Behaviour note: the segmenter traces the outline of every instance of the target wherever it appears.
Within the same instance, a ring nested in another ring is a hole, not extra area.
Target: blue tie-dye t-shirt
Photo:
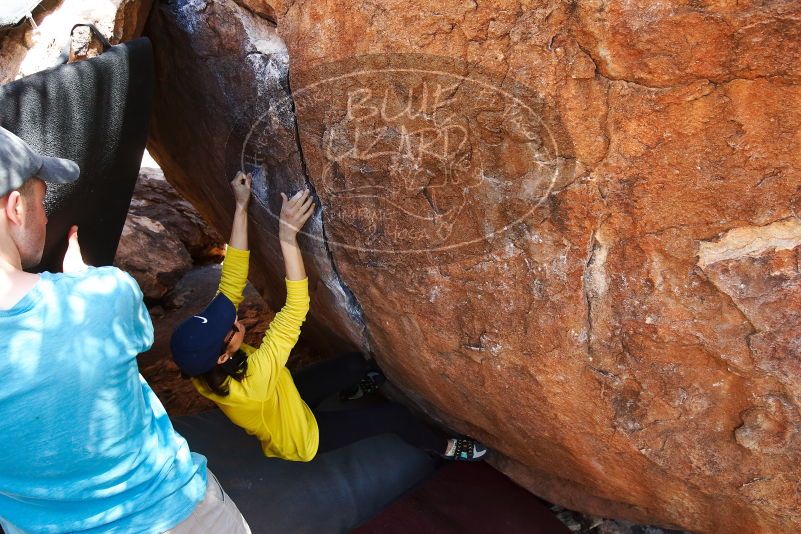
[[[175,432],[162,405],[137,370],[136,354],[149,349],[153,341],[153,328],[138,285],[129,275],[111,266],[70,274],[43,273],[34,288],[10,310],[0,311],[0,422],[4,439],[0,451],[0,522],[7,533],[26,532],[44,533],[89,532],[161,533],[184,520],[204,498],[206,485],[206,458],[190,452],[186,441]]]

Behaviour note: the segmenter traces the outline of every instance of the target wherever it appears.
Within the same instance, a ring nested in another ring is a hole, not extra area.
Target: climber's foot
[[[467,438],[455,438],[448,440],[448,444],[445,453],[441,456],[447,460],[458,461],[481,461],[488,451],[484,446],[474,440]]]
[[[340,393],[341,400],[345,401],[349,401],[358,399],[368,395],[371,395],[377,392],[382,384],[386,381],[386,377],[381,372],[371,370],[366,373],[364,377],[360,380],[359,384],[350,390],[346,390]]]

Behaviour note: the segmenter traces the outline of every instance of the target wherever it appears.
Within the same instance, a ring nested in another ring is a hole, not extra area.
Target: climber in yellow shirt
[[[354,353],[304,369],[294,378],[285,365],[297,339],[309,308],[308,282],[296,234],[312,215],[315,206],[307,189],[289,198],[282,192],[282,205],[279,221],[279,235],[286,272],[287,302],[270,324],[259,347],[255,348],[243,343],[245,329],[235,316],[247,281],[249,256],[247,229],[247,210],[251,194],[251,176],[239,172],[231,183],[236,203],[233,226],[223,265],[218,294],[203,311],[180,324],[173,334],[171,341],[172,354],[183,375],[189,377],[199,393],[215,402],[231,421],[259,439],[265,456],[307,462],[318,454],[376,434],[395,433],[409,443],[447,459],[473,461],[481,459],[487,450],[471,439],[457,437],[446,439],[422,423],[401,405],[388,402],[358,409],[327,412],[316,409],[323,399],[338,391],[351,398],[375,391],[384,379],[377,367],[370,369],[363,355]]]

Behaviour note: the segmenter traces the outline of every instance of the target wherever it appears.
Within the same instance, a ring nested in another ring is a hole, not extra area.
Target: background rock
[[[161,299],[178,281],[182,276],[192,268],[192,259],[180,240],[169,232],[159,221],[147,217],[129,213],[125,223],[114,262],[116,266],[132,275],[140,285],[146,300],[152,301]]]
[[[574,511],[568,510],[556,505],[551,505],[550,509],[565,526],[572,532],[579,534],[691,534],[683,531],[664,529],[652,526],[638,525],[632,523],[624,520],[613,520],[592,516],[583,515]]]
[[[33,12],[36,30],[26,20],[14,27],[0,31],[0,84],[67,62],[70,54],[70,30],[76,23],[93,23],[109,40],[112,45],[137,37],[141,34],[154,0],[108,0],[101,2],[87,2],[83,0],[44,0]],[[84,57],[91,57],[97,50],[96,44],[90,43],[87,31],[78,29],[76,33],[76,52]]]
[[[140,172],[115,259],[115,265],[128,272],[137,280],[147,300],[151,305],[162,299],[195,264],[220,263],[224,253],[224,241],[221,236],[204,222],[190,204],[181,198],[165,180],[160,170],[155,168],[143,168]]]
[[[129,213],[150,218],[159,222],[175,237],[183,244],[195,264],[220,263],[224,256],[224,248],[227,240],[203,219],[189,202],[183,199],[165,179],[161,169],[144,167],[140,171]]]

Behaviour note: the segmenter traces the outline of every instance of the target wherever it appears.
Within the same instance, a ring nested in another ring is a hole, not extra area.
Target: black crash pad
[[[234,425],[217,409],[197,415],[173,419],[174,428],[188,441],[191,450],[207,457],[209,467],[247,520],[254,534],[324,534],[348,532],[369,519],[433,473],[436,463],[426,454],[406,444],[394,435],[376,436],[318,456],[311,463],[295,462],[263,457],[258,440]]]
[[[79,224],[79,237],[84,258],[88,264],[98,266],[112,264],[125,220],[144,151],[154,83],[153,57],[150,41],[145,37],[110,47],[97,57],[76,63],[58,66],[0,86],[0,124],[26,141],[35,149],[46,155],[72,159],[80,165],[81,175],[75,184],[48,186],[46,209],[49,218],[44,256],[38,270],[60,271],[69,226]]]

